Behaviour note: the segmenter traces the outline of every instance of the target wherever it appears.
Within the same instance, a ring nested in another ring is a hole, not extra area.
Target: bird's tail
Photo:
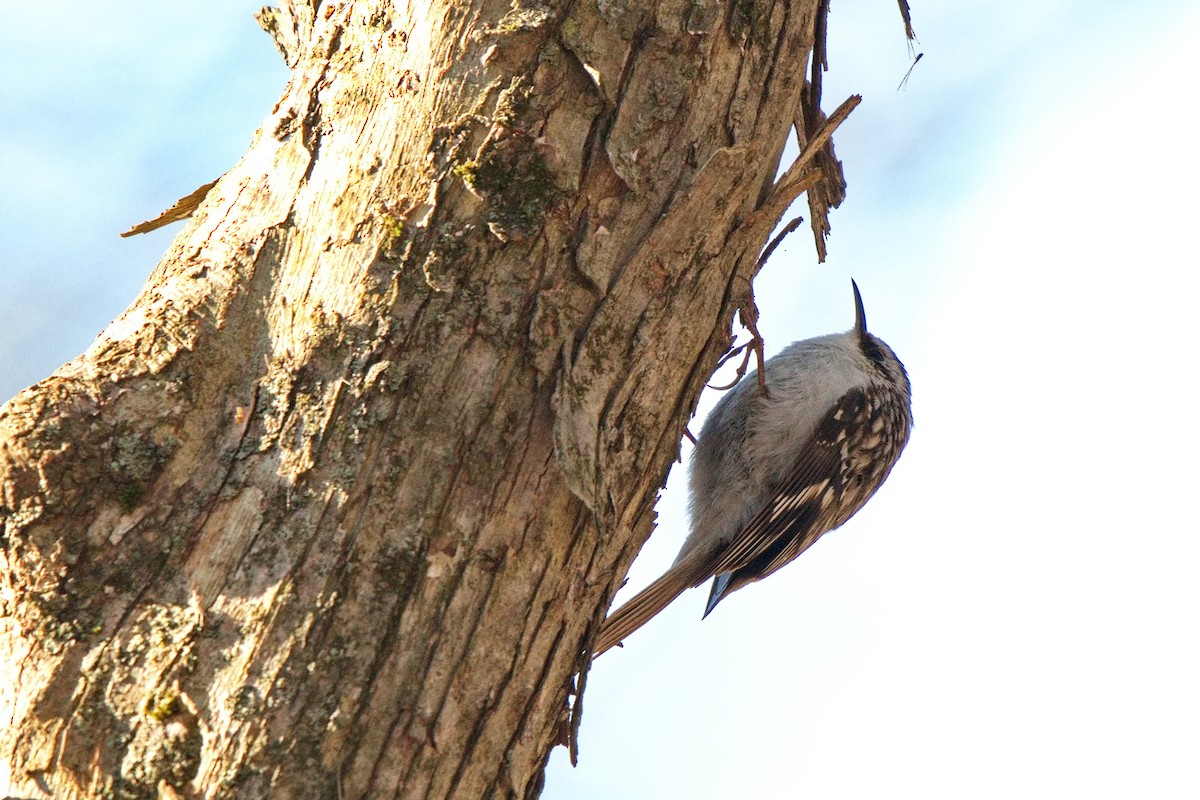
[[[619,643],[625,638],[651,619],[684,591],[705,581],[711,574],[709,567],[710,559],[703,553],[694,553],[689,557],[676,563],[660,577],[606,618],[600,629],[594,651],[594,656],[598,656]]]

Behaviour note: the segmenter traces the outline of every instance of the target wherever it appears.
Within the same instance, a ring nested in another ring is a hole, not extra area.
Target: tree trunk
[[[819,77],[825,8],[819,0],[525,3],[495,0],[411,4],[295,1],[261,14],[294,74],[243,160],[216,183],[129,309],[80,357],[0,409],[0,516],[3,526],[0,602],[0,788],[20,797],[417,798],[536,796],[549,752],[579,720],[567,710],[598,623],[653,522],[653,507],[699,393],[728,344],[733,311],[744,303],[766,238],[792,200],[807,187],[822,231],[824,205],[840,201],[841,181],[806,65],[815,44]],[[793,122],[806,147],[799,161],[776,182],[777,163]]]

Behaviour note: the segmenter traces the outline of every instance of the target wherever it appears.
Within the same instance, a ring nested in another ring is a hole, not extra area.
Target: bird
[[[860,289],[852,279],[856,321],[849,331],[794,342],[763,364],[764,383],[751,371],[713,407],[697,438],[689,470],[690,531],[673,565],[659,578],[602,621],[592,652],[595,657],[619,644],[686,590],[713,579],[704,617],[734,591],[769,576],[799,556],[826,533],[841,526],[861,509],[887,478],[908,441],[912,426],[911,388],[906,369],[888,344],[868,331]]]

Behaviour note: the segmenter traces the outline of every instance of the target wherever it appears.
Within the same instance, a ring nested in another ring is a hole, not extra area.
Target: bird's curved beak
[[[865,317],[865,312],[860,292],[855,281],[852,278],[852,284],[855,302],[855,310],[856,316],[854,329],[860,338],[864,338],[867,334],[867,329]]]

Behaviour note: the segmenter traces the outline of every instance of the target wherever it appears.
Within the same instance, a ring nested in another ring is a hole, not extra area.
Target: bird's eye
[[[880,342],[873,337],[869,336],[862,344],[863,353],[873,362],[882,366],[887,362],[887,355]]]

